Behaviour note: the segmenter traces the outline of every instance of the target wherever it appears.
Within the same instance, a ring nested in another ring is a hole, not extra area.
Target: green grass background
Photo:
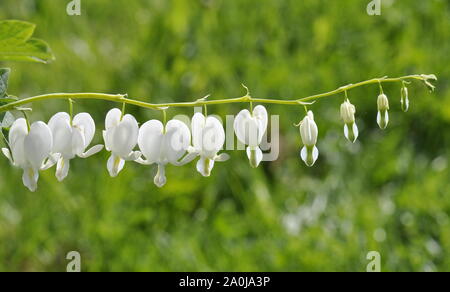
[[[257,169],[251,169],[243,151],[234,151],[230,161],[216,164],[211,177],[206,179],[197,174],[193,163],[183,167],[167,167],[168,184],[160,190],[153,185],[154,168],[128,163],[118,178],[111,180],[106,171],[107,152],[88,159],[73,160],[69,178],[63,183],[57,183],[52,169],[41,174],[38,193],[29,193],[21,183],[21,171],[11,167],[5,158],[0,159],[0,271],[66,271],[66,252],[76,250],[82,254],[82,271],[365,271],[367,251],[376,250],[382,255],[382,271],[450,271],[450,130],[450,2],[445,0],[383,1],[382,16],[371,17],[366,14],[367,0],[325,1],[214,0],[176,1],[82,0],[82,16],[68,16],[65,11],[68,0],[1,0],[0,19],[19,19],[37,23],[36,36],[49,42],[57,58],[51,65],[5,62],[0,66],[12,68],[9,93],[23,97],[53,92],[93,92],[128,93],[132,98],[154,102],[195,100],[209,93],[215,98],[237,97],[245,94],[239,84],[245,83],[255,97],[292,99],[330,90],[348,83],[386,75],[393,76],[420,73],[435,73],[439,79],[436,92],[431,94],[418,82],[410,86],[411,109],[407,114],[400,111],[400,84],[385,85],[391,103],[391,121],[387,130],[378,130],[376,123],[377,85],[352,90],[348,96],[356,106],[360,138],[353,146],[345,140],[339,115],[340,96],[323,99],[312,106],[319,128],[318,147],[322,153],[314,168],[307,168],[299,158],[300,143],[299,130],[292,126],[305,115],[302,107],[267,106],[270,114],[281,114],[281,152],[278,161],[263,164]],[[78,101],[75,110],[91,112],[97,122],[96,142],[100,142],[105,113],[115,104],[99,101]],[[51,101],[33,105],[32,120],[47,120],[55,113],[67,110],[67,102]],[[237,113],[244,105],[209,106],[209,112],[223,116]],[[158,112],[129,107],[129,111],[141,122],[162,116]],[[191,109],[169,110],[169,116],[193,113]]]

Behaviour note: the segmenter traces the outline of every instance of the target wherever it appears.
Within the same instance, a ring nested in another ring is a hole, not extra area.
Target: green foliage
[[[365,271],[368,251],[380,251],[383,271],[450,271],[450,67],[447,62],[450,49],[450,1],[395,1],[383,7],[381,16],[367,16],[365,7],[369,1],[265,0],[234,1],[222,0],[189,1],[107,0],[81,1],[83,15],[70,17],[65,14],[66,1],[42,0],[2,0],[1,19],[28,19],[38,25],[40,36],[50,42],[59,59],[50,66],[37,66],[21,63],[10,65],[14,70],[8,92],[22,97],[59,91],[125,93],[132,97],[151,102],[188,101],[212,93],[211,99],[243,95],[240,83],[246,84],[254,97],[296,98],[332,89],[343,84],[386,75],[394,76],[425,72],[434,73],[440,78],[432,95],[418,81],[408,85],[410,104],[408,113],[401,112],[399,83],[389,84],[383,88],[390,101],[390,124],[384,132],[376,124],[377,85],[349,91],[349,99],[355,106],[360,136],[354,145],[345,140],[338,107],[345,96],[324,99],[312,106],[319,129],[318,149],[322,152],[314,167],[308,169],[299,158],[300,142],[298,129],[291,127],[305,116],[303,107],[268,106],[269,114],[280,114],[281,147],[278,161],[264,163],[257,169],[251,169],[243,151],[233,151],[231,161],[216,165],[210,178],[204,179],[195,173],[195,164],[167,169],[168,185],[159,190],[151,182],[156,170],[127,162],[124,172],[115,180],[107,176],[105,153],[83,160],[74,160],[67,182],[57,183],[53,169],[42,173],[38,192],[31,194],[21,184],[22,173],[9,165],[6,159],[0,159],[0,271],[65,271],[67,251],[77,250],[82,254],[82,271],[189,271],[319,271]],[[116,104],[97,101],[78,101],[74,106],[75,112],[87,111],[93,114],[98,129],[95,143],[100,143],[105,113]],[[33,104],[32,120],[47,120],[56,112],[68,110],[67,102],[54,101]],[[141,122],[154,118],[161,119],[161,112],[143,110],[129,106],[128,110]],[[207,112],[223,116],[237,113],[244,105],[210,106]],[[192,115],[191,109],[176,109],[167,112],[169,118],[180,113]]]
[[[0,105],[8,103],[12,101],[12,99],[8,97],[7,93],[8,85],[8,81],[10,72],[10,68],[0,68]],[[4,117],[6,117],[4,113],[0,113],[0,131],[3,131],[3,128],[6,128],[6,126],[3,122]]]
[[[15,120],[15,119],[12,113],[8,112],[7,111],[4,115],[4,116],[0,123],[0,128],[10,128],[14,122]]]
[[[35,28],[34,24],[28,22],[13,20],[7,20],[3,21],[0,21],[0,61],[22,61],[44,63],[54,60],[53,54],[48,44],[43,40],[32,38]]]
[[[0,99],[3,99],[6,95],[7,97],[8,82],[10,71],[10,69],[8,68],[0,68]]]

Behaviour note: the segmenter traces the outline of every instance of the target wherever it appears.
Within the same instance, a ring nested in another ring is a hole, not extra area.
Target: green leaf
[[[12,20],[7,20],[5,21],[0,21],[0,34],[2,41],[6,41],[12,44],[18,44],[23,42],[30,38],[33,34],[35,29],[35,25],[31,23],[27,22]]]
[[[9,97],[1,98],[0,101],[0,106],[3,105],[8,104],[12,102],[18,101],[18,98],[17,97],[13,97],[7,96]]]
[[[6,20],[4,21],[0,21],[0,60],[36,62],[43,63],[47,63],[54,60],[54,56],[49,46],[45,41],[35,38],[31,38],[34,32],[35,26],[34,24],[26,22],[14,20]]]
[[[10,112],[6,112],[0,124],[0,127],[4,128],[8,128],[7,129],[11,127],[15,120],[15,119],[14,115]]]
[[[8,83],[9,76],[10,72],[10,69],[8,68],[0,68],[0,99],[2,99],[7,95]]]

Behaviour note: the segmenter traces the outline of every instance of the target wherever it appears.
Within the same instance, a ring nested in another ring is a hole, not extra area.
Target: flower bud
[[[355,122],[355,114],[356,110],[355,106],[350,103],[348,99],[341,104],[340,113],[341,113],[341,117],[345,124],[344,127],[344,134],[347,139],[351,142],[355,142],[358,136],[358,130],[357,126]]]
[[[307,115],[305,117],[302,121],[300,127],[300,133],[302,141],[305,146],[314,146],[317,142],[318,129],[316,124],[314,120],[314,116],[312,112],[313,111],[308,111]]]
[[[387,127],[389,120],[388,109],[389,111],[389,103],[388,99],[386,95],[382,93],[378,97],[377,104],[378,108],[377,121],[378,124],[381,129],[385,129]]]
[[[355,106],[350,103],[348,99],[342,103],[340,109],[341,117],[345,124],[350,124],[355,122],[355,116],[354,116],[356,112]]]
[[[406,86],[403,86],[401,89],[401,107],[404,112],[407,112],[409,108],[409,104],[408,89]]]
[[[302,141],[304,145],[301,151],[300,155],[302,159],[306,164],[308,166],[313,166],[318,157],[319,152],[316,146],[318,133],[318,129],[316,124],[314,120],[314,115],[310,110],[302,121],[300,125],[300,133]]]

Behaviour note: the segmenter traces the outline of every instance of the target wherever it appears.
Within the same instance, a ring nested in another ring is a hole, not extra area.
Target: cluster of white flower
[[[51,118],[48,125],[40,121],[30,125],[26,119],[22,118],[16,120],[10,129],[9,136],[9,147],[1,150],[13,165],[23,169],[23,183],[31,192],[36,190],[40,171],[48,169],[56,164],[56,178],[62,182],[68,175],[71,160],[76,157],[87,158],[99,152],[105,147],[111,154],[107,164],[107,169],[111,177],[116,177],[123,169],[126,161],[133,161],[143,165],[157,164],[157,171],[154,181],[156,186],[161,187],[166,184],[165,168],[168,163],[177,166],[184,165],[199,157],[196,166],[197,172],[206,177],[210,176],[215,163],[228,160],[230,155],[224,153],[220,154],[225,142],[225,133],[223,125],[217,118],[197,113],[193,116],[190,129],[185,123],[174,119],[164,124],[157,120],[150,120],[140,127],[133,116],[115,108],[108,112],[103,133],[104,145],[97,145],[87,150],[95,135],[96,128],[93,118],[87,113],[81,113],[72,118],[69,114],[62,112],[58,113]],[[263,159],[263,153],[260,147],[268,125],[268,113],[264,106],[258,105],[251,112],[245,109],[238,113],[234,121],[234,131],[237,138],[241,143],[247,146],[246,153],[252,167],[258,167]],[[318,130],[312,111],[308,111],[299,125],[303,147],[300,152],[300,156],[307,166],[313,166],[320,154],[317,146]],[[341,117],[344,123],[344,134],[349,141],[355,142],[358,136],[358,128],[355,121],[355,107],[347,98],[340,108]],[[386,129],[389,119],[389,103],[385,94],[381,93],[377,101],[378,108],[377,123],[381,129]],[[402,89],[402,108],[407,110],[408,102],[407,90]],[[134,150],[138,145],[139,151]]]
[[[109,111],[106,117],[103,137],[105,146],[98,145],[86,150],[93,140],[96,129],[94,121],[88,113],[81,113],[72,118],[68,113],[60,112],[53,116],[47,124],[40,121],[29,125],[26,119],[20,118],[15,121],[9,130],[9,148],[3,148],[2,152],[10,161],[13,165],[23,169],[23,183],[31,192],[36,190],[40,171],[48,169],[56,165],[56,176],[59,181],[63,181],[68,175],[70,164],[70,160],[76,157],[87,158],[99,152],[105,147],[111,154],[107,164],[107,169],[111,177],[116,177],[124,167],[126,161],[133,161],[145,165],[156,164],[158,170],[153,182],[160,188],[166,183],[165,168],[168,163],[178,166],[186,164],[199,157],[196,167],[198,172],[205,177],[210,176],[215,163],[229,159],[229,155],[218,152],[223,148],[225,141],[225,132],[222,124],[217,118],[197,113],[193,116],[191,123],[191,129],[181,121],[173,119],[164,124],[157,120],[151,120],[145,123],[139,128],[138,123],[132,115],[128,114],[124,115],[121,110],[115,108]],[[249,146],[247,152],[252,165],[257,167],[262,159],[262,152],[259,146],[267,128],[267,110],[262,106],[257,106],[252,114],[247,110],[241,111],[235,121],[236,135],[241,142]],[[136,146],[140,147],[139,151],[135,151]]]

